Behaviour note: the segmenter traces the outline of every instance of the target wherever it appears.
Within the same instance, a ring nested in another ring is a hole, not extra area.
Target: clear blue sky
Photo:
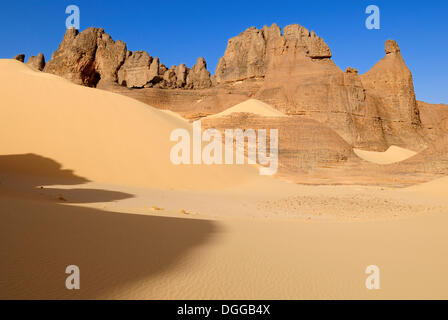
[[[211,1],[172,1],[56,0],[3,1],[0,13],[0,58],[10,58],[19,53],[24,53],[28,56],[43,52],[48,60],[57,48],[65,31],[66,5],[76,4],[81,10],[81,31],[90,26],[101,27],[115,39],[126,41],[129,50],[146,50],[150,55],[159,57],[166,66],[182,63],[192,66],[200,55],[207,60],[209,70],[213,72],[219,58],[223,55],[228,39],[238,34],[250,26],[262,27],[276,22],[280,26],[296,23],[314,31],[326,41],[332,50],[335,63],[343,69],[348,66],[358,68],[363,74],[384,56],[384,41],[390,38],[398,41],[407,64],[413,73],[417,99],[435,103],[448,103],[448,0],[393,0],[381,1],[377,0],[289,1]],[[381,30],[368,30],[365,26],[365,8],[372,3],[381,9]]]

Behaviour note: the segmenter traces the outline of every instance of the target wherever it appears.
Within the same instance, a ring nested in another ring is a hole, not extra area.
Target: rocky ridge
[[[67,30],[62,42],[50,61],[46,65],[44,71],[62,76],[78,84],[92,87],[103,86],[116,83],[131,88],[153,87],[158,88],[177,88],[198,89],[211,87],[210,73],[206,70],[206,64],[204,58],[199,58],[195,66],[190,69],[183,64],[169,68],[162,64],[157,57],[154,58],[144,51],[138,51],[134,52],[128,51],[125,43],[121,41],[114,41],[102,28],[89,28],[80,33],[72,28]]]

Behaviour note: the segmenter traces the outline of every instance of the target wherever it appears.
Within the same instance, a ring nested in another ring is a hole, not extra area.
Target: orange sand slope
[[[0,60],[0,94],[2,101],[0,108],[0,154],[19,154],[32,153],[53,159],[67,168],[73,169],[75,173],[90,180],[116,184],[146,187],[192,189],[202,189],[226,187],[260,178],[256,168],[245,166],[174,166],[170,160],[170,149],[176,142],[169,141],[170,133],[177,128],[186,128],[191,130],[191,125],[178,117],[158,110],[132,99],[120,95],[76,85],[56,76],[35,71],[22,63],[14,60]]]
[[[417,154],[417,152],[396,146],[391,146],[384,152],[368,151],[354,148],[353,150],[357,156],[366,161],[378,164],[390,164],[398,162],[403,161]]]

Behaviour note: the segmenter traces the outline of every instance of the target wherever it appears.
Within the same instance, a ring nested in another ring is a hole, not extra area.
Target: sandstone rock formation
[[[117,82],[117,73],[119,69],[123,63],[126,57],[127,53],[127,47],[125,43],[119,40],[115,42],[112,38],[101,29],[97,32],[97,47],[95,57],[95,68],[96,72],[100,75],[101,82]]]
[[[26,64],[37,70],[41,71],[44,69],[45,65],[45,59],[43,54],[41,53],[40,53],[36,56],[31,56],[28,60]]]
[[[153,57],[150,57],[148,53],[144,51],[140,51],[132,52],[128,51],[125,61],[118,71],[118,83],[125,86],[130,87],[141,88],[158,76],[159,63],[158,60],[154,61]],[[151,65],[153,62],[158,65],[151,68]]]
[[[210,73],[207,69],[207,66],[204,58],[199,57],[195,65],[187,72],[188,74],[186,78],[186,87],[189,89],[202,89],[211,87],[212,83],[210,77]]]
[[[173,66],[168,69],[164,65],[160,63],[158,57],[154,58],[144,51],[138,51],[134,53],[129,53],[124,63],[118,72],[118,83],[129,88],[174,88],[197,89],[202,89],[211,87],[212,83],[210,79],[210,74],[206,67],[206,63],[203,57],[198,58],[197,62],[192,69],[187,68],[185,64],[181,64],[178,66]]]
[[[322,39],[315,34],[298,25],[287,26],[282,30],[275,24],[270,27],[265,26],[260,30],[252,27],[230,40],[224,55],[217,66],[215,76],[210,77],[203,60],[199,58],[196,65],[191,69],[174,66],[168,70],[157,72],[160,76],[158,84],[148,82],[145,87],[162,88],[183,88],[192,89],[211,88],[210,90],[199,93],[196,100],[191,94],[175,93],[160,93],[152,91],[145,91],[137,94],[131,91],[122,92],[152,105],[171,109],[191,119],[222,111],[223,106],[232,107],[226,100],[235,104],[251,97],[256,98],[270,104],[286,114],[296,116],[300,119],[311,119],[325,124],[335,131],[351,146],[369,150],[384,151],[392,144],[418,151],[425,147],[427,141],[423,136],[414,94],[411,75],[402,58],[397,44],[391,40],[386,42],[386,57],[366,74],[361,76],[355,68],[349,67],[344,72],[331,61],[331,51]],[[378,80],[382,77],[382,84],[377,86]]]
[[[285,113],[313,119],[328,125],[340,135],[352,146],[372,150],[383,151],[393,144],[418,151],[424,148],[426,144],[421,135],[421,129],[412,81],[412,77],[401,56],[396,42],[386,41],[386,57],[365,75],[359,76],[355,69],[349,68],[344,72],[322,53],[319,59],[303,50],[283,50],[273,49],[274,54],[267,65],[263,84],[255,97],[273,105]],[[320,39],[317,48],[322,48]]]
[[[422,124],[423,132],[424,137],[431,142],[437,141],[441,137],[447,134],[448,130],[448,105],[442,104],[432,104],[426,103],[422,101],[417,101],[417,105],[419,110],[420,118]]]
[[[143,51],[132,52],[127,50],[126,43],[119,41],[114,41],[103,29],[95,28],[89,28],[80,33],[72,28],[67,30],[63,40],[57,51],[53,55],[43,71],[62,76],[78,84],[94,87],[99,86],[106,88],[110,84],[116,83],[131,88],[153,87],[160,88],[181,88],[196,89],[207,88],[211,86],[210,74],[206,69],[206,64],[204,58],[199,58],[190,75],[190,70],[183,64],[168,69],[156,58],[151,57],[147,52]]]
[[[282,42],[278,43],[282,46],[270,48],[272,53],[269,59],[262,85],[255,97],[272,105],[284,113],[318,121],[327,125],[338,133],[346,142],[355,147],[379,150],[385,150],[388,146],[383,135],[381,122],[375,104],[368,104],[368,98],[359,76],[352,68],[344,72],[329,59],[331,53],[317,36],[310,36],[307,42],[296,40],[284,48]],[[295,39],[303,39],[296,35],[303,35],[303,29],[301,33],[288,31],[283,37]],[[314,46],[304,44],[316,42]],[[311,56],[310,52],[314,52]]]
[[[283,31],[275,24],[270,27],[264,27],[260,30],[253,27],[231,39],[223,57],[217,66],[215,76],[210,78],[203,62],[199,59],[195,67],[186,71],[185,88],[216,88],[193,100],[190,94],[183,97],[181,93],[161,95],[148,91],[134,96],[144,102],[181,113],[188,118],[192,118],[222,111],[222,106],[228,105],[223,101],[238,93],[231,101],[237,103],[251,97],[259,99],[287,114],[324,123],[336,132],[351,146],[369,150],[384,151],[392,144],[418,151],[424,148],[427,142],[423,136],[414,94],[411,75],[402,58],[397,43],[388,40],[385,45],[387,66],[383,68],[381,62],[365,75],[359,75],[357,69],[349,67],[344,72],[331,61],[331,51],[322,39],[315,34],[298,25],[286,26]],[[159,88],[182,87],[184,71],[174,67],[163,77],[165,85]],[[203,85],[194,84],[193,75],[198,75],[200,69],[204,70],[202,77],[205,81]],[[375,89],[378,77],[384,77],[383,84]],[[177,82],[176,73],[183,74]],[[124,94],[133,95],[132,91]]]
[[[386,56],[381,60],[369,71],[361,76],[362,83],[366,90],[378,106],[379,114],[382,118],[384,134],[389,144],[416,146],[423,144],[423,139],[412,133],[421,128],[421,121],[414,91],[412,74],[406,65],[400,52],[400,48],[396,42],[392,40],[386,40],[385,49]]]
[[[264,77],[270,62],[275,55],[283,55],[287,53],[296,54],[302,54],[312,59],[320,59],[331,58],[331,51],[324,41],[313,32],[310,32],[305,28],[296,24],[287,26],[283,30],[283,36],[280,28],[275,23],[270,27],[265,26],[260,30],[254,27],[248,29],[239,35],[229,40],[224,56],[219,61],[215,74],[217,83],[228,81],[235,81],[258,77]]]
[[[16,61],[24,62],[25,60],[25,54],[20,54],[16,55],[13,59],[18,60]]]
[[[443,134],[437,138],[424,150],[415,156],[395,165],[390,167],[390,171],[411,173],[415,175],[439,175],[439,177],[445,177],[448,173],[448,137],[447,133],[448,129],[448,119],[446,119],[439,124],[443,128]]]
[[[345,72],[348,73],[358,74],[358,70],[354,68],[350,67],[347,67]]]
[[[186,82],[188,69],[187,68],[185,64],[181,64],[177,67],[176,68],[175,72],[176,76],[176,86],[180,88],[185,86]]]
[[[52,59],[48,62],[44,69],[44,72],[55,74],[70,80],[77,84],[88,86],[96,86],[100,79],[100,75],[95,68],[95,57],[98,45],[98,38],[104,30],[96,28],[90,28],[81,33],[73,28],[68,28],[62,42],[57,51],[53,53]]]
[[[335,166],[343,164],[349,159],[354,156],[352,149],[338,134],[324,124],[318,122],[310,119],[303,119],[301,120],[296,117],[267,117],[246,113],[234,113],[229,115],[217,118],[206,118],[201,121],[203,129],[210,128],[215,128],[221,131],[224,138],[224,131],[227,129],[267,129],[267,138],[271,129],[278,129],[278,135],[280,138],[278,144],[279,168],[278,174],[284,177],[306,173],[317,166]],[[267,150],[269,153],[269,139],[267,139]]]
[[[117,81],[117,70],[124,61],[126,54],[126,44],[120,41],[114,42],[109,35],[105,34],[103,29],[99,28],[89,28],[80,33],[73,28],[68,28],[62,42],[58,49],[53,55],[52,59],[47,64],[44,69],[45,72],[51,73],[62,76],[78,84],[93,87],[97,85],[100,80],[106,82],[113,82]]]

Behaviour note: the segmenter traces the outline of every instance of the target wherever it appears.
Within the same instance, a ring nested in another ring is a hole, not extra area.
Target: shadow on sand
[[[106,202],[134,197],[133,195],[121,192],[97,189],[79,188],[63,189],[44,187],[42,186],[57,185],[77,185],[84,184],[90,181],[85,178],[75,175],[72,170],[63,170],[61,165],[54,160],[33,154],[23,154],[19,155],[6,155],[0,156],[0,192],[11,195],[15,194],[22,198],[25,197],[38,197],[44,200],[48,200],[67,203],[83,203]]]
[[[89,180],[75,176],[71,170],[61,170],[61,166],[55,161],[35,155],[0,156],[0,299],[57,299],[138,298],[154,299],[158,297],[153,295],[135,296],[125,295],[121,292],[126,286],[144,279],[149,280],[161,272],[169,272],[194,248],[208,241],[218,229],[213,222],[200,220],[138,215],[111,212],[88,208],[64,205],[55,201],[48,201],[29,196],[20,196],[20,189],[25,193],[39,186],[52,184],[67,185],[85,183]],[[102,190],[75,189],[71,196],[75,196],[77,203],[96,201],[111,201],[132,196],[127,194]],[[65,289],[66,267],[73,264],[79,266],[81,275],[81,289],[74,291]],[[70,189],[63,189],[66,194],[70,196]],[[176,290],[175,283],[172,290]]]

